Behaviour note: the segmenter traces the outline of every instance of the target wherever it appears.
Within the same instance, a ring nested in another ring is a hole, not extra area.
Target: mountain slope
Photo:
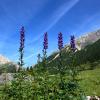
[[[2,55],[0,55],[0,74],[5,73],[3,72],[12,73],[18,71],[19,67],[18,64],[15,63],[11,61],[6,57]]]
[[[81,50],[81,52],[83,51],[80,49],[83,49],[85,48],[86,51],[86,48],[84,47],[91,45],[97,41],[100,39],[100,28],[99,30],[92,32],[89,33],[84,36],[79,37],[81,38],[76,39],[76,46],[78,50]],[[59,55],[58,53],[60,52],[56,51],[58,52],[55,52],[48,57],[48,61],[50,62],[60,56]],[[67,54],[64,52],[67,52],[69,48],[69,45],[65,45],[65,47],[63,49],[63,53]],[[95,45],[96,44],[94,44],[94,45]],[[98,44],[98,46],[99,46],[99,45]]]
[[[1,55],[0,56],[0,64],[5,64],[11,62],[9,59]]]
[[[77,47],[79,50],[84,48],[86,46],[95,42],[100,39],[100,28],[99,30],[92,32],[89,33],[83,36],[82,36],[76,40],[76,43]]]
[[[78,51],[75,53],[76,59],[76,66],[80,66],[84,64],[90,63],[89,70],[91,67],[91,69],[95,68],[96,64],[100,63],[99,61],[100,59],[100,38],[99,40],[92,44],[87,46],[83,49]],[[48,57],[47,62],[48,62],[47,66],[49,71],[53,72],[57,67],[59,62],[59,52],[56,52],[56,53]],[[69,52],[66,51],[68,51],[68,47],[67,47],[63,49],[62,54],[62,60],[63,66],[68,66],[66,65],[70,64],[69,56]],[[89,68],[85,68],[85,65],[84,68],[81,69],[87,69]],[[98,63],[94,63],[97,62],[98,61]]]

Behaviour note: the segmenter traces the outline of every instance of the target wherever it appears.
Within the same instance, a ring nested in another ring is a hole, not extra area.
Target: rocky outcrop
[[[19,65],[11,61],[6,57],[2,55],[0,55],[0,65],[6,64],[10,65],[14,65],[16,67],[16,71],[18,71],[19,67]]]
[[[86,46],[95,42],[100,39],[100,30],[96,30],[98,31],[91,32],[85,35],[80,37],[80,38],[76,40],[76,45],[79,50],[84,48]]]
[[[98,40],[100,39],[100,30],[99,30],[92,32],[86,34],[86,35],[79,37],[81,38],[76,39],[76,46],[77,50],[85,49],[83,48],[86,47],[88,45],[92,44]],[[66,52],[65,51],[67,52],[68,51],[70,47],[69,44],[66,44],[62,50],[62,51]],[[51,57],[52,58],[49,62],[49,63],[56,59],[58,56],[59,58],[59,54],[57,53],[53,58]],[[52,55],[53,57],[53,54]]]
[[[13,74],[11,73],[2,73],[0,76],[0,84],[2,84],[6,82],[8,82],[12,80],[13,80]]]
[[[9,59],[1,55],[0,56],[0,64],[5,64],[11,62]]]

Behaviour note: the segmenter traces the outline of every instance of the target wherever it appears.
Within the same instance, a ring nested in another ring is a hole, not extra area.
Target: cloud
[[[98,20],[100,16],[100,13],[98,12],[96,13],[92,15],[91,15],[84,20],[83,20],[81,24],[80,23],[76,31],[76,35],[78,33],[88,32],[89,30],[93,31],[91,30],[95,30],[99,28],[100,28],[100,23],[99,25],[100,21],[100,20]]]
[[[32,43],[36,43],[37,41],[41,41],[39,40],[43,37],[43,33],[50,30],[59,20],[73,8],[79,1],[80,0],[71,0],[70,2],[66,2],[57,9],[59,10],[57,10],[52,14],[50,20],[49,18],[48,24],[49,26],[42,30],[44,31],[40,32],[42,33],[40,34],[36,37],[35,37],[33,41],[29,41],[26,46],[30,45]],[[13,14],[14,8],[13,10],[11,5],[7,5],[6,3],[3,3],[1,6],[4,11],[6,14],[8,19],[11,20],[12,23],[10,25],[13,23],[15,23],[16,24],[18,19],[22,19],[23,17],[23,16],[25,17],[22,22],[28,23],[26,22],[28,21],[32,18],[34,14],[33,14],[32,13],[33,11],[28,8],[30,10],[24,10],[23,14],[22,12],[25,7],[23,6],[20,5],[19,8],[15,10],[17,11],[14,12],[19,11],[17,10],[21,7],[20,6],[22,7],[22,10],[18,13],[22,13],[20,15],[20,17],[19,17],[15,15],[19,12]],[[3,45],[5,45],[7,39],[10,39],[12,35],[11,31],[9,34],[9,36],[7,36],[4,42],[4,44],[2,44],[2,45],[1,49],[3,46]],[[31,58],[37,54],[38,53],[30,55],[29,56],[24,59],[27,60]],[[42,8],[40,6],[36,6],[39,7],[38,10]],[[19,54],[15,54],[14,57],[18,55]],[[23,15],[29,15],[30,16],[25,16]],[[31,14],[33,15],[31,15],[27,13],[31,13]],[[20,3],[19,0],[18,3]],[[42,4],[44,4],[43,1]]]
[[[39,39],[41,39],[43,36],[44,35],[43,33],[50,30],[67,13],[79,2],[79,0],[75,0],[73,1],[73,0],[71,0],[70,2],[67,2],[63,4],[52,16],[51,19],[49,20],[49,24],[48,24],[49,26],[41,32],[41,34],[38,35],[37,37],[35,37],[35,39],[32,41],[28,43],[28,46],[30,43],[33,43],[39,41]],[[33,55],[29,55],[29,57],[27,57],[27,60],[34,56]],[[50,25],[49,24],[50,24]]]
[[[0,34],[1,32],[0,36],[3,37],[5,37],[5,40],[3,40],[2,47],[3,49],[3,45],[4,45],[8,42],[6,41],[12,38],[10,37],[17,33],[15,31],[17,26],[18,28],[20,24],[21,26],[22,24],[26,26],[28,25],[26,24],[29,24],[31,20],[32,19],[37,15],[46,4],[48,1],[49,0],[44,0],[41,2],[40,2],[36,0],[24,0],[24,3],[23,0],[17,0],[16,2],[12,0],[4,0],[0,2],[0,16],[1,14],[0,19]]]
[[[79,1],[80,0],[72,0],[69,2],[67,2],[62,5],[58,10],[53,13],[51,19],[49,19],[49,23],[48,24],[49,26],[42,31],[41,34],[40,33],[37,37],[36,36],[34,40],[29,43],[29,44],[32,43],[36,42],[41,38],[43,37],[43,33],[49,31],[60,19],[74,7]]]
[[[42,8],[47,2],[47,0],[42,0],[44,1],[40,2],[37,0],[27,0],[29,1],[25,0],[24,1],[22,0],[17,0],[16,2],[12,0],[4,0],[0,2],[0,8],[2,8],[2,11],[5,15],[6,13],[7,20],[8,18],[13,21],[15,22],[13,23],[19,23],[17,22],[24,24],[25,24],[31,20],[29,19],[32,19]]]
[[[0,45],[0,52],[3,53],[3,52],[8,54],[7,57],[8,56],[13,59],[17,58],[18,54],[16,54],[16,52],[15,53],[14,55],[10,55],[10,52],[9,54],[6,52],[8,52],[7,49],[4,49],[9,46],[9,50],[12,50],[13,52],[16,51],[18,50],[16,50],[17,44],[19,42],[15,42],[18,40],[16,40],[17,38],[16,34],[19,33],[18,27],[20,27],[19,25],[23,24],[23,25],[27,26],[27,24],[29,24],[32,18],[33,20],[34,16],[36,16],[46,4],[48,1],[49,0],[44,0],[41,2],[40,2],[37,0],[24,0],[24,3],[23,0],[17,0],[16,2],[12,0],[2,0],[4,1],[0,1],[0,24],[1,22],[0,27],[0,36],[1,40]],[[15,34],[15,38],[13,39],[12,38]],[[8,42],[8,40],[12,40],[11,42]],[[10,48],[15,48],[13,49]],[[13,47],[14,45],[15,47]]]
[[[29,59],[36,55],[37,54],[32,54],[29,56],[24,58],[25,62],[28,58]]]
[[[97,27],[97,25],[94,25],[94,21],[97,21],[95,19],[100,16],[100,14],[99,13],[95,13],[97,14],[92,15],[89,17],[88,17],[83,21],[82,22],[80,26],[80,28],[79,26],[76,33],[80,33],[80,31],[81,31],[88,26],[87,25],[87,24],[91,25],[89,24],[93,23],[91,27],[92,28]],[[39,53],[40,53],[40,50],[35,53],[28,56],[24,59],[26,62],[31,58],[35,56]],[[37,37],[36,38],[34,41],[35,42],[40,40],[36,40],[39,38],[39,39],[41,38]],[[40,37],[44,35],[42,34],[41,34]],[[53,50],[49,51],[49,52],[53,52],[51,51]],[[86,29],[85,29],[86,31],[88,30]],[[39,49],[40,49],[40,48],[39,47]]]
[[[60,19],[74,7],[79,1],[80,0],[72,0],[69,2],[64,3],[54,14],[53,13],[51,20],[50,18],[50,22],[53,22],[51,23],[50,24],[45,30],[46,31],[50,30]]]

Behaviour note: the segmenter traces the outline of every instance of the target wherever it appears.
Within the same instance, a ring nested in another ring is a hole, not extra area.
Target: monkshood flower
[[[44,34],[44,39],[43,46],[43,50],[45,50],[45,52],[48,48],[48,36],[47,32],[45,33]]]
[[[46,70],[46,65],[47,55],[48,43],[48,36],[47,31],[45,34],[44,32],[44,36],[43,47],[43,59],[42,57],[43,63],[42,62],[43,66],[44,70]]]
[[[76,49],[75,41],[75,39],[74,35],[72,35],[70,41],[71,48],[74,53]]]
[[[24,27],[22,27],[20,33],[20,49],[23,49],[24,47],[25,36],[24,32],[25,33]]]
[[[63,37],[61,31],[58,35],[58,48],[60,51],[63,47]]]
[[[25,32],[24,27],[22,27],[20,33],[20,44],[19,51],[20,55],[18,64],[22,67],[24,64],[23,60],[24,50],[24,46],[25,36]]]

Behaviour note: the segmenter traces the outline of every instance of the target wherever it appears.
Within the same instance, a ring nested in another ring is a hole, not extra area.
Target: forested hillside
[[[96,64],[98,64],[100,59],[100,53],[99,55],[100,49],[100,39],[94,43],[87,46],[85,48],[75,52],[75,58],[77,62],[76,63],[77,66],[85,65],[85,64],[90,63],[90,66],[86,68],[86,66],[82,67],[84,66],[81,67],[84,69],[90,69],[95,68]],[[52,72],[55,68],[56,66],[57,68],[57,64],[59,57],[59,52],[56,52],[54,53],[50,56],[47,58],[48,65],[48,69],[49,71],[52,70]],[[63,47],[62,54],[62,59],[63,65],[67,67],[68,63],[70,63],[69,60],[69,55],[70,57],[69,52],[67,49],[70,47],[65,47],[64,49]]]

